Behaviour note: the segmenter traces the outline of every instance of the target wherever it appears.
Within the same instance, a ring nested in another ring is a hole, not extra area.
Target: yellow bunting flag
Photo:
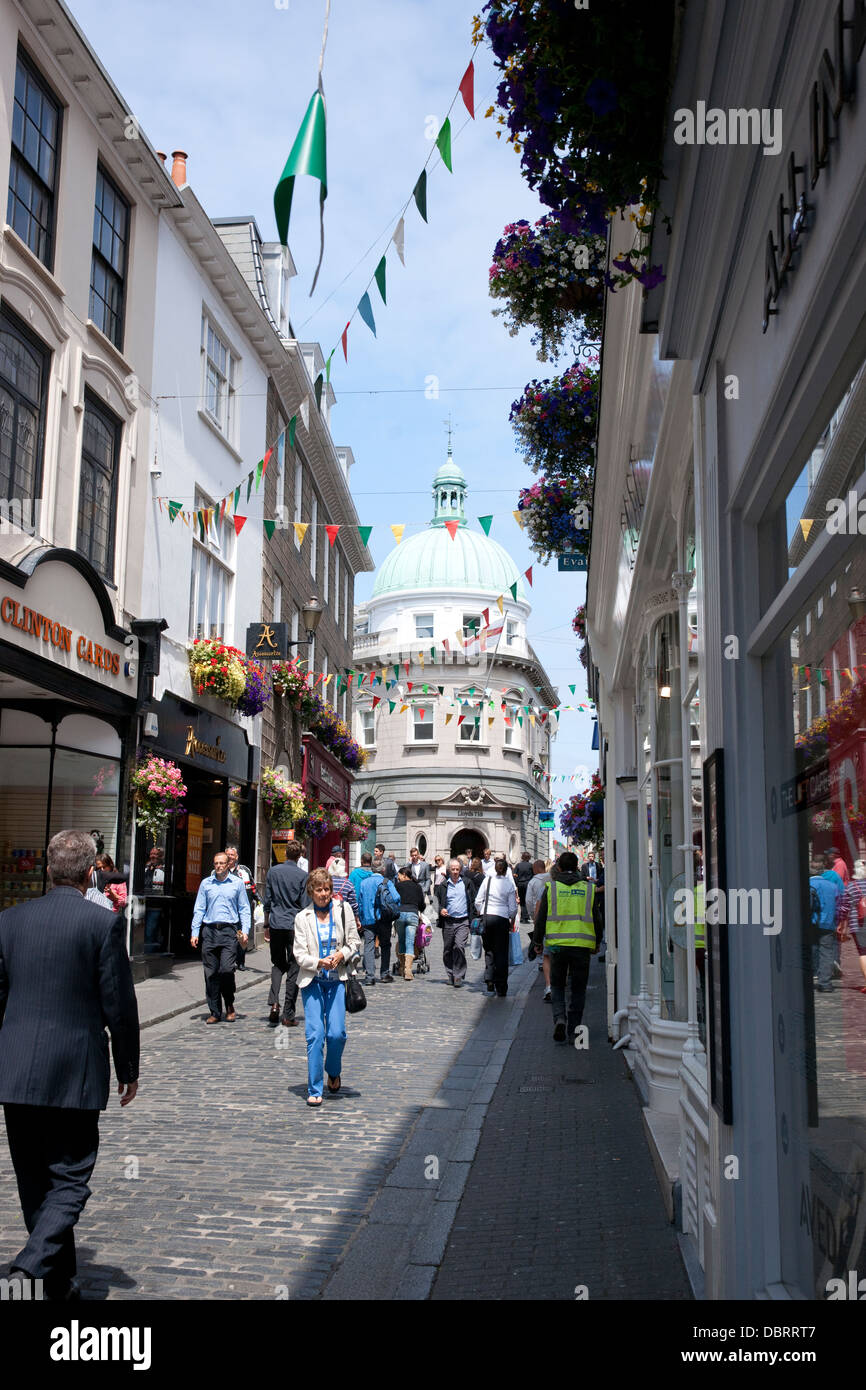
[[[454,717],[453,712],[446,714],[445,722],[446,726]]]
[[[536,721],[534,713],[530,713],[529,717],[531,725],[534,726]]]
[[[299,548],[302,545],[310,523],[295,522],[293,523],[295,532],[296,542]]]
[[[488,717],[488,727],[492,727],[492,726],[494,722],[494,717]]]
[[[424,656],[423,651],[420,651],[418,655],[418,660],[422,669],[424,669]]]
[[[807,541],[812,527],[815,522],[811,519],[802,518],[799,522],[804,541]]]
[[[524,523],[521,511],[517,510],[513,510],[513,515],[518,525],[523,529]]]
[[[323,682],[323,686],[325,689],[333,678],[333,674],[329,673],[325,678]]]
[[[393,524],[390,528],[395,538],[396,544],[400,545],[405,528],[405,524]]]
[[[500,614],[504,613],[503,597],[500,594],[496,601],[499,608]]]
[[[399,713],[401,714],[408,710],[409,706],[407,706],[409,705],[404,703],[401,707]]]

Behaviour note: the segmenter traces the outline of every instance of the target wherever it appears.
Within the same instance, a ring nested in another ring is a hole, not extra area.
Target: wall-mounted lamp
[[[866,598],[859,586],[855,586],[849,592],[847,596],[847,600],[849,608],[853,621],[858,621],[866,615]]]

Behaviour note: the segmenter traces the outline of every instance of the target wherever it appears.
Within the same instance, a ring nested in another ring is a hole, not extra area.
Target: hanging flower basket
[[[573,630],[575,634],[582,642],[586,640],[586,604],[581,604],[576,611],[572,623]]]
[[[340,809],[331,807],[328,812],[329,824],[329,829],[339,836],[344,837],[346,834],[350,825],[350,817],[348,813]]]
[[[262,771],[260,782],[260,793],[266,815],[275,830],[294,826],[304,814],[304,792],[300,784],[288,782],[282,773],[271,767],[265,767]]]
[[[527,385],[522,396],[512,404],[510,418],[520,448],[532,470],[563,477],[587,477],[594,465],[598,407],[599,373],[597,358],[588,364],[575,363],[559,376],[547,381],[534,380]]]
[[[323,806],[312,798],[305,798],[302,814],[295,824],[296,833],[302,837],[321,838],[327,834],[330,828],[329,813]]]
[[[796,736],[795,746],[806,763],[813,762],[835,748],[859,728],[866,726],[866,682],[857,681],[838,699],[828,704],[824,714],[819,716],[801,733]]]
[[[359,842],[365,840],[369,834],[371,823],[370,817],[361,812],[356,811],[351,813],[350,822],[347,834],[348,839],[352,841]]]
[[[591,485],[588,481],[578,481],[568,478],[541,479],[531,487],[520,490],[518,505],[524,530],[539,561],[545,564],[554,556],[565,553],[588,553],[590,532],[584,523],[589,517]]]
[[[503,308],[493,309],[494,316],[502,316],[512,337],[524,326],[534,329],[531,341],[538,346],[539,360],[555,360],[568,341],[574,349],[586,341],[597,342],[601,335],[601,314],[605,281],[606,238],[584,229],[574,235],[563,229],[559,214],[548,214],[532,226],[524,220],[507,225],[496,247],[489,273],[489,291],[492,297],[506,302]]]
[[[348,725],[338,715],[335,709],[319,699],[319,708],[309,721],[310,728],[324,747],[328,748],[341,763],[350,770],[358,770],[364,766],[366,761],[366,753],[353,737]]]
[[[235,707],[246,687],[246,659],[239,650],[212,639],[196,639],[188,650],[189,669],[193,686],[198,693],[211,695]]]
[[[248,717],[259,715],[271,698],[271,689],[264,669],[250,660],[245,661],[245,687],[236,705],[237,712]]]
[[[594,772],[590,788],[572,797],[560,815],[560,830],[566,838],[582,843],[591,843],[599,849],[603,841],[604,807],[604,790],[598,774]]]
[[[132,773],[131,782],[134,792],[137,822],[145,827],[154,843],[168,825],[170,817],[183,810],[182,800],[188,791],[183,782],[181,769],[173,762],[151,755],[137,763]]]

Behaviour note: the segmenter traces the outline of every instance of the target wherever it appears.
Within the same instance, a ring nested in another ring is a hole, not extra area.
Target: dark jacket
[[[475,914],[476,888],[471,879],[466,876],[461,875],[461,880],[466,891],[469,921],[471,921]],[[444,881],[435,887],[434,893],[439,906],[440,914],[446,910],[447,900],[447,886],[451,879],[447,876]],[[445,921],[449,921],[446,916]]]
[[[431,873],[429,864],[423,860],[419,860],[417,865],[411,865],[413,880],[417,882],[424,892],[429,893],[431,889]]]
[[[294,922],[296,913],[310,904],[306,889],[308,875],[302,871],[294,861],[288,860],[270,868],[267,874],[263,901],[263,905],[269,929],[290,931],[294,929]]]
[[[537,948],[541,947],[545,936],[549,896],[546,890],[539,901],[533,936],[533,940]],[[558,872],[555,877],[557,881],[569,886],[582,881],[585,876],[579,871],[575,873]],[[596,909],[597,898],[594,893],[593,917],[597,946],[603,933],[603,923]]]
[[[125,919],[87,901],[76,888],[62,886],[35,900],[11,908],[0,914],[0,1102],[72,1109],[104,1110],[109,1097],[110,1079],[108,1028],[117,1081],[124,1084],[139,1079],[139,1019],[131,969],[126,949]]]
[[[401,906],[404,911],[422,913],[426,906],[426,900],[421,884],[413,879],[406,880],[398,878],[395,885],[400,898]]]
[[[534,875],[534,870],[532,861],[521,860],[517,865],[513,871],[516,885],[518,889],[525,890],[529,882]]]

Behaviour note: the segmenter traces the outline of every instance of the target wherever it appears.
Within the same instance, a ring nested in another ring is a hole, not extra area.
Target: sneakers
[[[566,1024],[564,1020],[560,1020],[555,1023],[553,1034],[554,1042],[563,1043],[566,1041]]]
[[[394,977],[389,971],[383,975],[380,976],[380,982],[387,983],[394,982]]]
[[[543,995],[543,1000],[546,1002],[551,1002],[551,987],[546,985]]]

